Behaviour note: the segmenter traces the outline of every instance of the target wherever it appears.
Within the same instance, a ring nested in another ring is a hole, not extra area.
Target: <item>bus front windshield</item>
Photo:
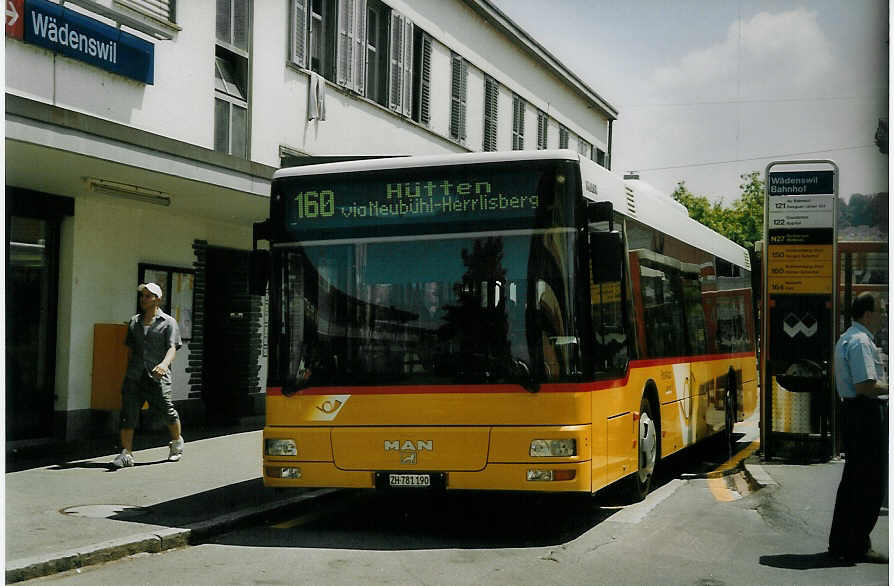
[[[569,227],[457,234],[406,236],[381,239],[358,239],[276,248],[278,315],[273,315],[275,376],[286,388],[298,389],[312,386],[518,383],[534,391],[540,382],[577,379],[581,371],[578,339],[574,316],[574,283],[575,231]]]

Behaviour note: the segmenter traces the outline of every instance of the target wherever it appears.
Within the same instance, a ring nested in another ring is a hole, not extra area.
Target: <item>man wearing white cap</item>
[[[178,324],[174,318],[159,309],[163,290],[155,283],[146,283],[139,286],[141,312],[130,318],[125,342],[131,350],[127,371],[122,387],[122,403],[120,428],[122,451],[111,464],[114,468],[130,467],[134,465],[132,450],[134,431],[141,406],[145,400],[150,407],[164,417],[171,437],[168,461],[178,461],[182,458],[184,441],[182,437],[179,416],[173,405],[171,397],[172,374],[170,368],[177,351],[182,345]]]

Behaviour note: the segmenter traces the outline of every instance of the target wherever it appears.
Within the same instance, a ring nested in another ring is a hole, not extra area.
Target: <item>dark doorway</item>
[[[59,198],[22,190],[7,189],[6,303],[6,432],[8,441],[25,440],[54,436],[55,379],[60,225],[62,216],[73,213],[73,202],[66,198]]]
[[[204,343],[202,373],[202,394],[209,422],[234,423],[241,417],[252,415],[253,403],[250,394],[259,391],[258,375],[260,369],[258,363],[260,334],[258,325],[259,305],[249,293],[249,251],[212,247],[207,247],[204,305]]]

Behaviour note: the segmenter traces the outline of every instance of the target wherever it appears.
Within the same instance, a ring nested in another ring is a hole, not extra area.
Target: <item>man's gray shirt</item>
[[[125,344],[131,348],[131,355],[126,375],[126,379],[139,380],[144,373],[150,375],[155,366],[162,362],[169,348],[173,346],[178,350],[183,346],[178,325],[175,319],[159,309],[147,331],[144,335],[141,313],[134,315],[129,321]],[[159,381],[170,385],[172,381],[171,368]]]

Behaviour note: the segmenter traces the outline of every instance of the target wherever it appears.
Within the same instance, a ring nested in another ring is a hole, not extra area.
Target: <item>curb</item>
[[[156,553],[193,544],[210,537],[233,529],[240,525],[256,520],[264,515],[333,493],[340,489],[319,489],[278,501],[225,514],[181,528],[170,528],[101,542],[70,550],[6,562],[6,584],[13,583],[115,560],[139,553]]]
[[[765,471],[763,467],[758,464],[746,463],[744,467],[746,477],[750,485],[754,486],[754,490],[770,486],[779,486],[777,481],[776,481]]]

